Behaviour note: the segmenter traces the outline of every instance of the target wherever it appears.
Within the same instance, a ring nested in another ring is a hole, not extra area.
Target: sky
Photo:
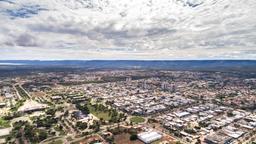
[[[209,59],[251,59],[256,60],[256,0],[0,0],[0,60],[61,60],[126,59],[146,60]]]

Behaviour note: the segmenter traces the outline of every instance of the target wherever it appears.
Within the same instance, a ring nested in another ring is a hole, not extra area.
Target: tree
[[[87,106],[87,105],[76,104],[76,108],[80,110],[81,112],[85,114],[89,114],[90,112],[88,107]]]
[[[125,114],[124,113],[120,113],[119,116],[120,121],[121,120],[124,119],[125,121]]]
[[[92,126],[91,124],[89,128],[95,130],[93,131],[98,132],[100,129],[100,122],[98,121],[93,121],[93,122]]]
[[[66,111],[64,113],[64,117],[67,117],[69,113],[70,112]]]
[[[191,128],[187,129],[184,129],[184,131],[190,134],[195,134],[197,132],[193,129],[189,129]]]
[[[26,137],[33,137],[32,130],[33,132],[33,127],[30,125],[25,125],[24,132]]]
[[[209,125],[209,123],[201,121],[200,123],[199,121],[199,126],[202,127],[208,127]]]
[[[132,141],[134,141],[138,139],[137,134],[131,134],[130,139]]]
[[[42,141],[47,138],[48,135],[46,131],[43,130],[39,130],[38,135],[39,142],[40,141]]]
[[[26,137],[27,138],[33,143],[38,143],[43,140],[47,138],[48,135],[46,131],[41,129],[37,129],[37,128],[31,125],[27,124],[26,124],[24,128],[24,133]]]
[[[114,137],[113,136],[110,136],[106,137],[106,139],[109,143],[113,143],[114,141]]]
[[[200,138],[198,138],[195,144],[201,144],[201,142]]]
[[[234,115],[232,111],[228,111],[227,114],[228,117],[233,117]]]
[[[51,108],[47,110],[46,113],[48,115],[54,116],[56,111],[54,108]]]
[[[181,135],[179,131],[175,131],[174,134],[175,136],[180,137]]]
[[[82,122],[78,121],[76,124],[77,127],[81,130],[82,130],[86,129],[88,125],[87,124],[86,122]]]

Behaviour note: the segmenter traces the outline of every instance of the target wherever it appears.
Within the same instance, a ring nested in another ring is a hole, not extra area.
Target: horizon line
[[[46,59],[42,60],[38,59],[16,59],[18,60],[12,59],[7,59],[5,60],[0,60],[1,61],[256,61],[256,59]]]

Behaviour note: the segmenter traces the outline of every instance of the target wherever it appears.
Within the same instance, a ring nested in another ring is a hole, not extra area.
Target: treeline
[[[32,143],[38,143],[42,141],[48,137],[47,131],[43,129],[39,129],[33,125],[26,121],[18,121],[13,124],[13,128],[9,136],[6,137],[6,141],[9,143],[15,143],[16,139],[20,141],[21,142],[23,142],[24,138],[28,140]],[[26,137],[21,137],[24,135]]]
[[[15,86],[15,87],[21,97],[24,98],[29,99],[30,98],[28,94],[18,85]]]

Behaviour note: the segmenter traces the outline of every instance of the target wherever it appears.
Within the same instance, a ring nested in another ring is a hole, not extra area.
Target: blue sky
[[[0,51],[1,55],[0,59],[37,59],[42,60],[53,59],[256,59],[256,0],[223,0],[219,1],[215,0],[44,0],[40,1],[36,0],[0,0]]]

